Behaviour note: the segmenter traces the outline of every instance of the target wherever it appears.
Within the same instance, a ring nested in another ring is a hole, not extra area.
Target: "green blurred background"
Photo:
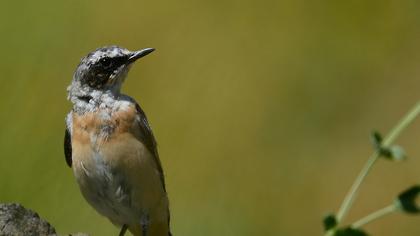
[[[37,211],[54,225],[59,233],[86,232],[92,235],[116,235],[118,230],[89,206],[81,196],[70,169],[65,164],[63,152],[64,118],[72,106],[66,99],[66,88],[81,57],[99,46],[116,44],[132,49],[155,47],[157,51],[134,65],[123,90],[141,102],[153,126],[166,175],[172,215],[172,230],[175,235],[274,235],[297,236],[322,234],[321,219],[327,213],[336,210],[356,175],[371,152],[369,133],[374,128],[386,133],[419,98],[420,74],[420,2],[415,0],[373,1],[282,1],[278,0],[176,1],[87,1],[83,0],[49,1],[1,1],[0,6],[0,82],[0,202],[19,202]],[[420,183],[420,150],[418,144],[420,122],[416,122],[398,140],[406,149],[411,158],[403,163],[379,162],[363,187],[359,198],[351,212],[347,223],[391,202],[396,193],[412,184]],[[420,218],[396,214],[366,227],[374,235],[420,235]]]

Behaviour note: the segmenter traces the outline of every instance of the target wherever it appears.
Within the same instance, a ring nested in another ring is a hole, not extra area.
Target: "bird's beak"
[[[155,50],[154,48],[144,48],[146,49],[142,49],[138,51],[133,52],[131,56],[129,57],[128,62],[129,64],[135,62],[136,60],[149,54]]]

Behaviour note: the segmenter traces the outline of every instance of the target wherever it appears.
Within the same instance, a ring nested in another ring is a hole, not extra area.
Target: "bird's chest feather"
[[[73,114],[72,121],[72,128],[73,170],[81,190],[84,196],[101,214],[117,216],[121,214],[126,216],[134,214],[130,208],[131,204],[131,186],[129,174],[126,169],[131,165],[136,165],[141,159],[141,146],[134,137],[132,131],[135,125],[136,114],[135,107],[128,106],[123,109],[119,109],[118,111],[102,110],[81,115]]]
[[[72,113],[72,141],[82,145],[89,145],[93,148],[98,148],[112,139],[116,139],[120,134],[131,133],[135,127],[137,116],[136,108],[133,104],[124,102],[112,108],[99,108],[94,111],[81,114],[76,113]]]

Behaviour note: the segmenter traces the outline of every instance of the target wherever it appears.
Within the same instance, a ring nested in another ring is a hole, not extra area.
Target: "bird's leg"
[[[147,236],[148,229],[149,223],[150,223],[148,214],[144,214],[141,220],[142,236]]]
[[[142,225],[142,234],[143,236],[147,236],[147,231],[148,227],[147,226],[149,225],[144,224],[146,225]]]
[[[124,236],[128,228],[128,225],[124,224],[121,229],[120,234],[119,232],[119,236]]]

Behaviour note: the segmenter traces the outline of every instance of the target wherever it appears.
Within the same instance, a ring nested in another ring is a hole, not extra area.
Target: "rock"
[[[13,204],[0,204],[0,236],[46,236],[57,235],[55,229],[46,221],[40,218],[38,214],[30,210],[25,208],[19,204],[11,203]]]

